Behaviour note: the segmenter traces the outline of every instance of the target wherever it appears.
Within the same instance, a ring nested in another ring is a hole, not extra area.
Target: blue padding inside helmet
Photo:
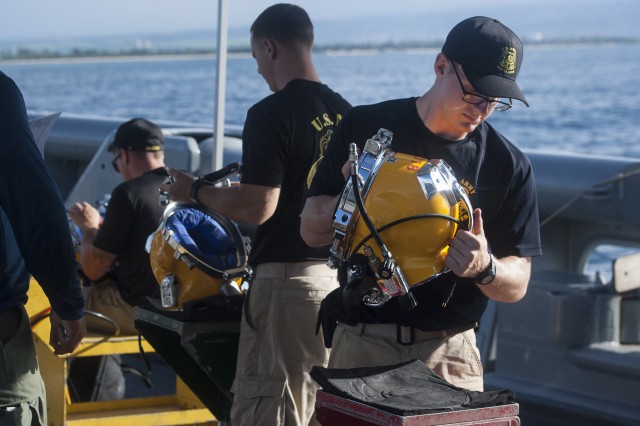
[[[237,253],[238,248],[234,241],[217,221],[202,211],[191,208],[183,208],[175,211],[166,221],[166,228],[173,231],[176,241],[198,259],[207,265],[219,270],[224,270],[238,266]]]

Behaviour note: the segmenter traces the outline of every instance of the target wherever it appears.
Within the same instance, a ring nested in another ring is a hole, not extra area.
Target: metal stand
[[[145,339],[154,349],[174,370],[184,382],[220,422],[228,422],[233,396],[230,391],[235,374],[240,326],[240,322],[222,321],[192,322],[182,321],[172,318],[170,313],[165,314],[135,307],[135,325]]]

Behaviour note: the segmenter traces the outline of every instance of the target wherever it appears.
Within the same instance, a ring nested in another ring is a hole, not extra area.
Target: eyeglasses
[[[119,173],[120,171],[117,162],[121,156],[121,154],[119,153],[113,158],[112,162],[112,166],[115,171],[115,172]]]
[[[455,62],[451,61],[452,66],[461,88],[463,93],[462,100],[467,103],[475,105],[480,105],[484,103],[488,103],[489,108],[495,111],[506,111],[512,107],[512,101],[509,97],[507,102],[498,99],[502,98],[491,98],[469,92],[465,89],[461,79],[457,71]]]

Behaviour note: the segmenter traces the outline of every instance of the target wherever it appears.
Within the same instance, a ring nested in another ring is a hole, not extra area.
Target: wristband
[[[496,275],[496,266],[494,258],[492,254],[490,254],[490,263],[488,267],[477,276],[474,278],[474,282],[479,285],[487,285],[491,283],[495,279]]]
[[[207,183],[207,181],[201,178],[196,178],[193,182],[190,188],[190,198],[194,203],[201,204],[197,196],[198,191],[202,185]]]

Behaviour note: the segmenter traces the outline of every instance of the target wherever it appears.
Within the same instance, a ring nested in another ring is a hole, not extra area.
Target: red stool
[[[515,403],[511,404],[496,406],[463,410],[440,412],[410,416],[399,416],[365,404],[330,394],[321,390],[316,393],[316,418],[324,426],[362,426],[369,425],[392,426],[419,426],[446,425],[469,426],[519,426],[519,405]]]

